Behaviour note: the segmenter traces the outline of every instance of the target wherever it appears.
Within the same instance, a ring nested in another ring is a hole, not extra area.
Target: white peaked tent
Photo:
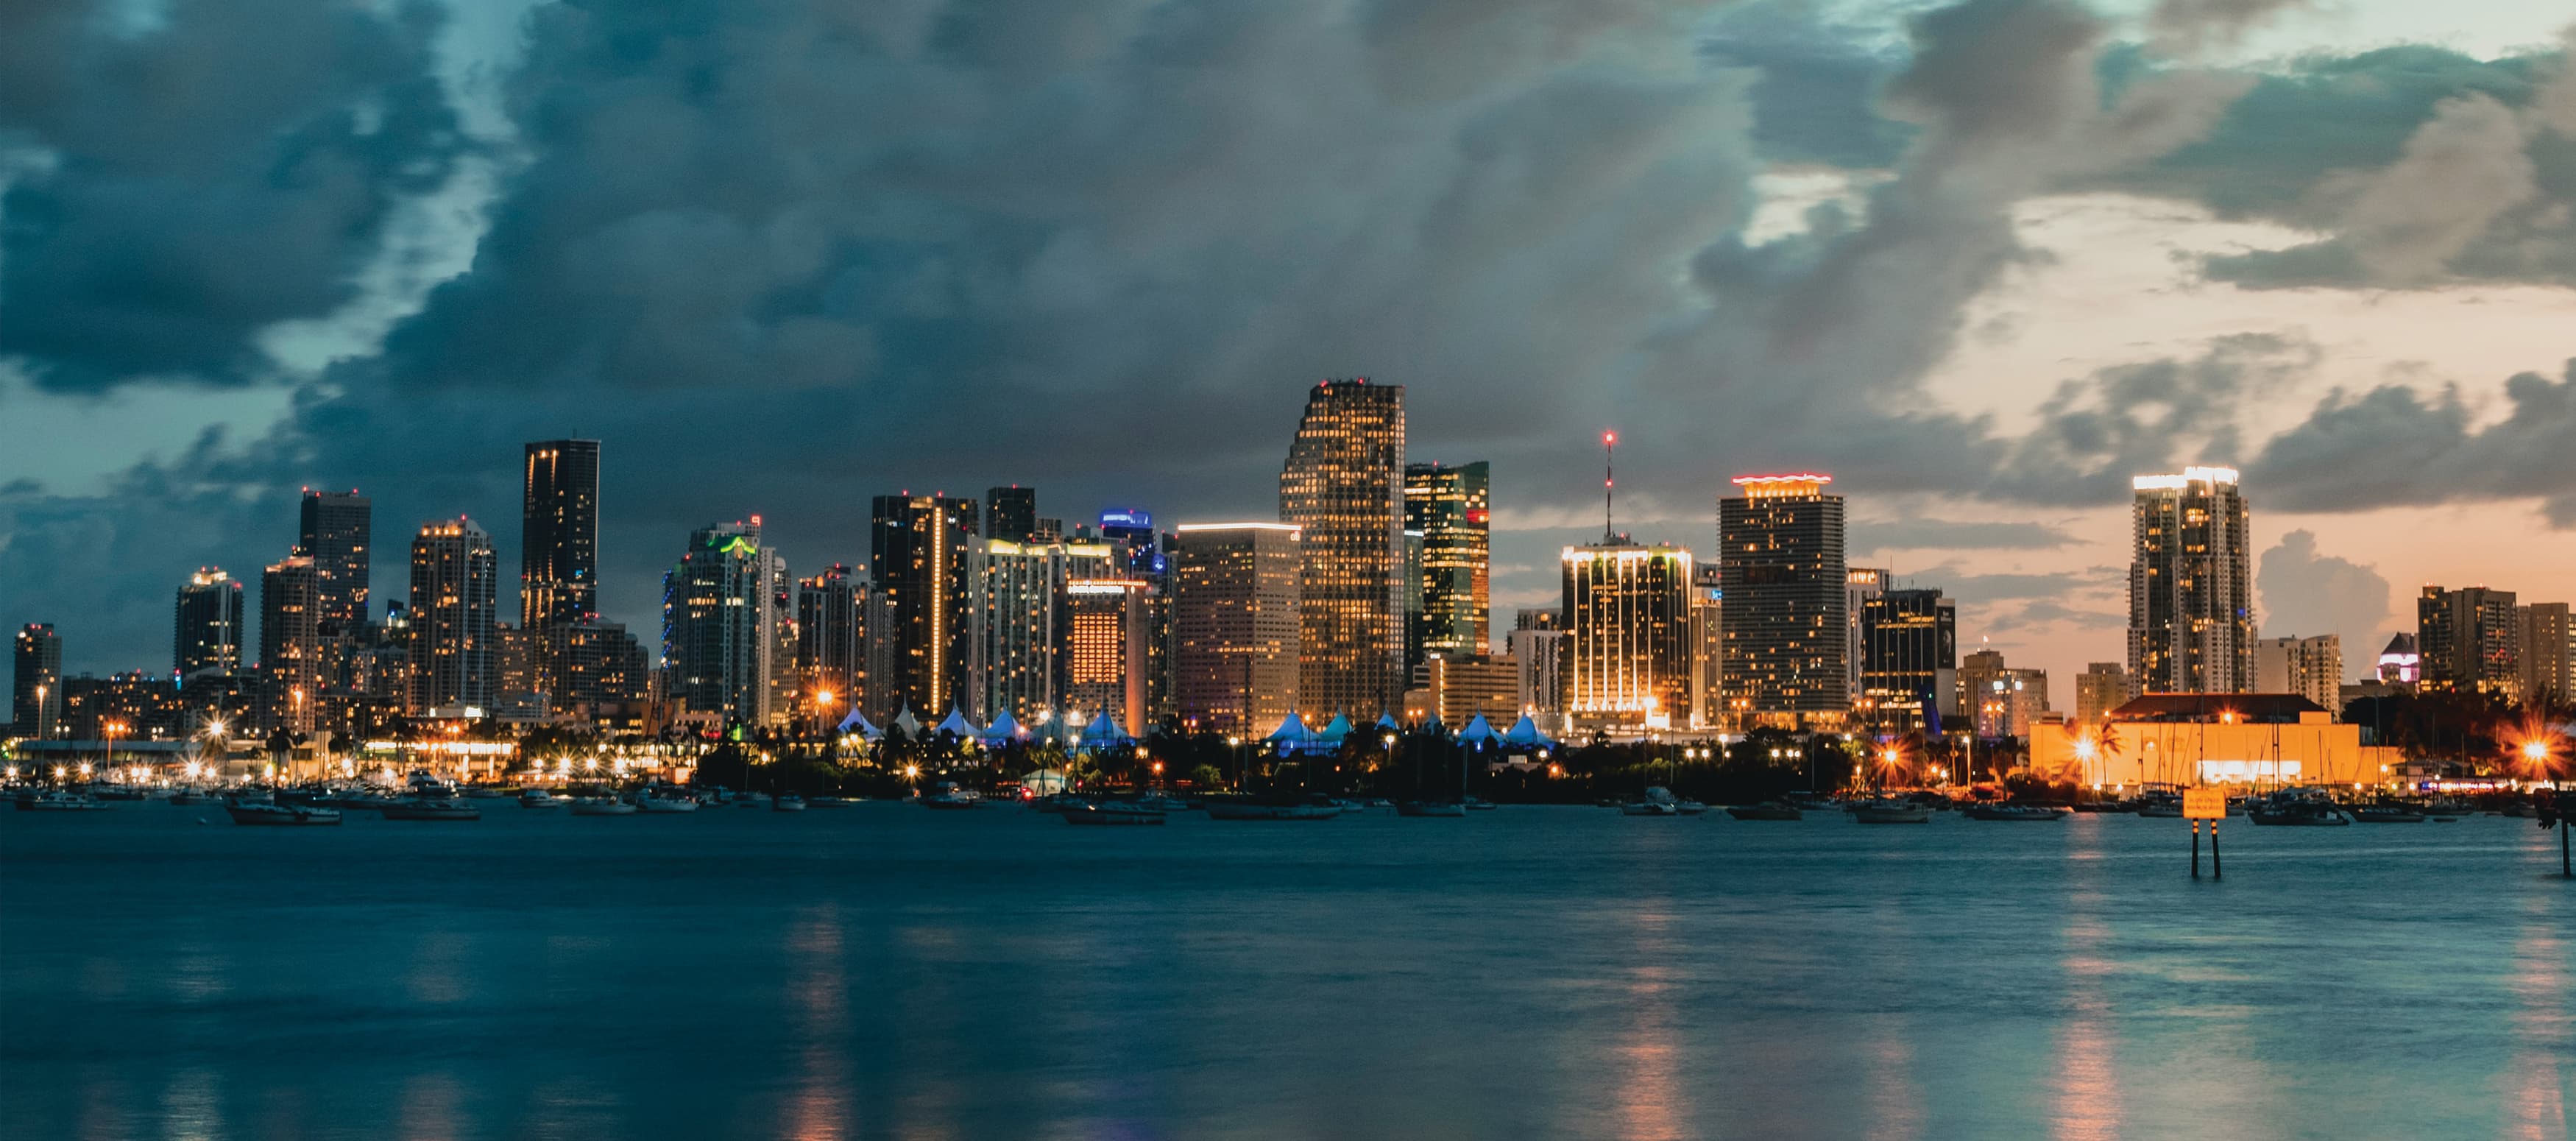
[[[865,719],[854,706],[847,716],[839,723],[838,730],[843,735],[855,734],[870,742],[880,741],[883,736],[883,731]]]
[[[922,728],[919,721],[910,710],[908,704],[901,708],[892,723],[892,728],[901,730],[907,738],[918,739],[921,735]]]

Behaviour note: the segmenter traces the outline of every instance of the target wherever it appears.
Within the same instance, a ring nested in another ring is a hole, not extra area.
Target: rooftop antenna
[[[1615,487],[1614,470],[1616,435],[1615,431],[1605,431],[1602,436],[1605,452],[1605,543],[1616,543],[1617,537],[1613,520],[1612,503]]]

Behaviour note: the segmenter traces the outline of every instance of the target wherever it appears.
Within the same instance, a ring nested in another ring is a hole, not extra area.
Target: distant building
[[[2339,635],[2328,634],[2304,638],[2285,637],[2256,640],[2254,692],[2299,694],[2329,711],[2340,709],[2339,698],[2343,669]]]
[[[1566,713],[1570,663],[1567,653],[1568,633],[1558,629],[1515,629],[1507,637],[1516,676],[1516,697],[1520,711],[1531,716],[1547,733],[1561,734],[1567,731]]]
[[[60,736],[62,725],[63,680],[61,674],[62,653],[60,640],[50,623],[29,623],[16,633],[14,641],[13,674],[12,736],[47,740]]]
[[[1431,656],[1420,669],[1416,687],[1425,693],[1427,709],[1453,731],[1481,713],[1499,730],[1508,729],[1520,713],[1521,670],[1516,658],[1480,655]]]
[[[424,522],[411,546],[410,648],[417,693],[414,704],[423,709],[457,707],[490,708],[497,693],[494,656],[497,622],[495,553],[488,534],[468,518]]]
[[[1406,633],[1401,612],[1406,428],[1403,386],[1375,384],[1363,379],[1325,381],[1312,389],[1280,478],[1280,520],[1300,529],[1300,677],[1295,691],[1300,709],[1319,725],[1341,713],[1369,721],[1400,706]]]
[[[1856,704],[1873,728],[1883,732],[1928,725],[1926,701],[1937,711],[1942,690],[1957,668],[1955,602],[1936,589],[1877,590],[1862,596],[1859,614],[1861,636],[1861,683]]]
[[[1722,569],[1725,706],[1737,722],[1808,728],[1838,726],[1850,706],[1848,570],[1845,560],[1845,506],[1843,497],[1826,493],[1828,474],[1740,476],[1733,481],[1743,495],[1719,499],[1719,562]]]
[[[1084,578],[1066,583],[1065,680],[1062,697],[1066,707],[1086,713],[1109,711],[1130,734],[1141,735],[1148,725],[1157,609],[1154,586],[1144,579]]]
[[[2134,478],[2133,555],[2130,578],[2129,672],[2142,692],[2240,693],[2253,687],[2254,616],[2251,608],[2247,509],[2233,468],[2191,467],[2178,474],[2141,476]]]
[[[541,635],[548,640],[549,658],[555,663],[554,690],[550,695],[554,708],[596,725],[619,723],[629,708],[645,701],[650,691],[650,660],[641,644],[623,624],[594,618],[552,628]]]
[[[1480,655],[1489,651],[1490,619],[1490,475],[1487,461],[1462,464],[1416,463],[1406,466],[1405,530],[1421,534],[1422,549],[1417,584],[1420,600],[1414,640],[1419,655]]]
[[[2397,749],[2363,745],[2363,726],[2334,723],[2330,713],[2299,695],[2254,693],[2222,694],[2148,693],[2113,710],[2102,725],[2070,724],[2062,730],[2041,731],[2030,738],[2030,763],[2034,771],[2087,784],[2117,785],[2206,783],[2268,787],[2306,784],[2383,785],[2403,758]]]
[[[1061,545],[989,538],[977,541],[971,570],[975,583],[970,674],[973,680],[964,708],[971,719],[986,723],[1005,711],[1025,722],[1057,706],[1063,632],[1060,626],[1068,573],[1066,549]]]
[[[523,500],[521,627],[541,642],[552,627],[580,622],[597,614],[598,536],[601,444],[596,440],[565,439],[525,444]],[[544,689],[542,680],[531,688]]]
[[[1199,731],[1256,737],[1267,733],[1299,708],[1301,622],[1299,532],[1289,524],[1244,523],[1181,526],[1176,532],[1171,571],[1177,714],[1183,725]]]
[[[324,641],[322,584],[315,559],[296,555],[266,568],[262,576],[259,673],[261,682],[263,728],[307,735],[314,730],[322,701]]]
[[[757,515],[745,522],[707,526],[692,533],[682,558],[665,576],[663,619],[665,693],[687,705],[687,711],[759,727],[792,715],[793,709],[782,707],[775,672],[783,632],[778,598],[784,594],[787,575],[782,556],[763,547],[762,522]]]
[[[2385,683],[2412,686],[2421,680],[2421,658],[2418,640],[2414,634],[2400,632],[2394,635],[2378,657],[2376,664],[2376,678]]]
[[[175,610],[173,671],[181,677],[208,669],[231,671],[241,668],[244,612],[244,585],[219,568],[200,568],[187,583],[178,587]]]
[[[2097,725],[2103,722],[2111,712],[2132,699],[2129,677],[2120,662],[2093,662],[2076,677],[2076,722]]]
[[[1037,542],[1040,529],[1036,489],[1014,485],[989,488],[986,494],[982,537],[1020,543]]]
[[[2451,590],[2427,585],[2418,602],[2418,638],[2424,687],[2496,694],[2510,699],[2518,696],[2521,671],[2517,650],[2521,632],[2515,593],[2479,587]]]
[[[853,575],[852,567],[836,563],[814,576],[797,581],[796,595],[797,667],[808,690],[835,693],[834,703],[840,708],[868,708],[863,692],[867,680],[866,621],[869,584]]]
[[[1625,732],[1689,727],[1699,699],[1692,641],[1694,562],[1691,551],[1669,544],[1649,547],[1620,538],[1595,544],[1565,547],[1561,554],[1562,612],[1568,619],[1570,674],[1565,710],[1576,727]]]
[[[875,496],[871,524],[871,570],[885,621],[870,621],[869,637],[886,641],[886,674],[871,676],[868,692],[872,715],[882,723],[907,707],[932,724],[953,706],[965,706],[974,695],[974,635],[980,592],[974,568],[979,504],[971,499],[942,496]]]
[[[2576,700],[2576,626],[2571,626],[2569,603],[2534,603],[2518,607],[2519,637],[2520,690],[2527,700],[2549,692],[2562,702]]]
[[[342,493],[316,491],[308,488],[304,491],[300,511],[299,539],[292,554],[312,559],[320,596],[318,622],[323,633],[334,635],[357,630],[369,619],[372,511],[371,500],[353,491]]]
[[[1884,568],[1848,567],[1845,576],[1845,614],[1847,635],[1844,659],[1846,666],[1846,692],[1853,698],[1856,711],[1863,708],[1865,701],[1865,675],[1868,669],[1867,640],[1864,628],[1864,616],[1870,601],[1882,596],[1889,590],[1891,572]]]
[[[1971,718],[1977,735],[1986,738],[2029,738],[2050,709],[2047,676],[2044,670],[2007,667],[2001,653],[1987,648],[1967,655],[1958,669],[1959,707]]]

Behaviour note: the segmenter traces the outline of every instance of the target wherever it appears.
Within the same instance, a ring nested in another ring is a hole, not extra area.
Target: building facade
[[[1724,700],[1737,723],[1814,728],[1837,725],[1849,710],[1848,568],[1845,559],[1844,498],[1826,493],[1830,475],[1803,474],[1742,476],[1732,481],[1743,494],[1719,500]]]
[[[2099,726],[2111,713],[2134,697],[2125,667],[2117,662],[2093,662],[2076,677],[2076,722]]]
[[[1516,698],[1521,712],[1530,716],[1545,731],[1555,735],[1567,732],[1568,689],[1570,665],[1565,630],[1524,628],[1514,630],[1506,637],[1517,676]]]
[[[1151,674],[1159,655],[1154,654],[1156,603],[1153,584],[1138,578],[1077,578],[1066,583],[1063,701],[1066,708],[1084,713],[1110,712],[1129,733],[1141,735],[1150,723]]]
[[[2252,692],[2298,694],[2330,712],[2338,710],[2344,668],[2339,636],[2330,634],[2303,638],[2289,637],[2258,639],[2255,644],[2255,668]]]
[[[1573,726],[1619,732],[1688,727],[1699,704],[1694,653],[1694,558],[1688,550],[1668,544],[1649,547],[1624,540],[1564,548],[1561,554],[1561,606],[1567,623],[1569,671],[1566,709]]]
[[[1171,567],[1176,714],[1190,730],[1254,737],[1266,733],[1299,709],[1302,563],[1297,528],[1285,523],[1183,525],[1175,531]]]
[[[869,684],[870,715],[881,723],[906,707],[930,722],[973,699],[976,613],[981,595],[973,568],[981,507],[975,499],[941,496],[875,496],[871,520],[871,571],[885,621],[870,625],[869,637],[884,640],[885,685]]]
[[[797,581],[796,598],[797,667],[801,682],[809,691],[833,693],[830,703],[845,708],[869,708],[864,691],[867,685],[866,622],[870,584],[854,576],[852,567],[836,563],[815,575]]]
[[[987,723],[1005,711],[1024,722],[1057,707],[1063,633],[1060,627],[1068,577],[1068,561],[1063,545],[1000,539],[978,539],[972,565],[977,602],[972,612],[972,683],[964,707],[970,719]]]
[[[2576,626],[2571,626],[2569,603],[2534,603],[2518,607],[2519,631],[2518,657],[2521,693],[2527,700],[2551,693],[2561,702],[2576,700]]]
[[[262,729],[308,734],[313,731],[322,700],[324,644],[322,617],[325,606],[318,567],[311,557],[294,556],[265,568],[262,577],[259,671],[261,682]]]
[[[189,581],[178,588],[175,608],[173,672],[180,678],[207,669],[230,671],[241,669],[244,609],[244,585],[219,568],[200,568]]]
[[[2133,553],[2129,589],[2128,670],[2140,692],[2231,693],[2252,690],[2254,629],[2249,564],[2248,514],[2235,469],[2192,466],[2177,474],[2140,476],[2133,479]]]
[[[1024,543],[1037,541],[1041,530],[1038,513],[1036,489],[1014,485],[990,488],[986,493],[982,537]]]
[[[1860,616],[1862,672],[1854,710],[1879,732],[1927,724],[1940,705],[1940,692],[1957,669],[1956,603],[1935,589],[1878,590],[1862,596]]]
[[[308,488],[304,492],[300,507],[299,538],[292,554],[312,560],[319,587],[320,627],[325,634],[334,635],[357,630],[369,620],[371,563],[372,501],[353,490],[343,493],[316,491]]]
[[[1845,655],[1847,680],[1846,691],[1852,698],[1855,712],[1865,712],[1876,704],[1866,700],[1864,675],[1868,666],[1867,642],[1864,630],[1864,617],[1870,601],[1881,596],[1889,589],[1891,571],[1885,568],[1848,567],[1845,576],[1845,614],[1848,633]]]
[[[417,691],[413,704],[420,709],[489,708],[496,698],[497,565],[489,534],[466,517],[423,523],[411,546],[409,617],[412,667]]]
[[[1406,426],[1402,387],[1355,379],[1326,381],[1313,387],[1280,479],[1280,520],[1299,529],[1301,658],[1296,694],[1300,709],[1319,725],[1341,712],[1368,721],[1401,705],[1406,634],[1403,618],[1404,488]]]
[[[2515,593],[2479,587],[2452,590],[2428,584],[2419,598],[2417,639],[2421,662],[2421,684],[2427,688],[2471,691],[2517,699],[2521,674],[2518,650],[2521,630]]]
[[[12,735],[21,738],[49,739],[61,736],[63,691],[61,671],[62,653],[60,640],[50,623],[29,623],[16,632],[13,643],[12,714]]]
[[[1985,738],[2029,738],[2049,710],[2048,679],[2044,670],[2009,667],[2000,652],[1985,648],[1966,656],[1958,670],[1958,707],[1971,721],[1977,736]]]
[[[709,526],[693,532],[682,558],[665,576],[663,619],[665,693],[692,713],[713,714],[725,720],[752,726],[767,725],[794,712],[780,704],[781,691],[793,695],[793,684],[782,687],[776,674],[784,630],[779,599],[785,595],[786,570],[782,557],[763,546],[762,523],[757,515],[747,521]]]
[[[542,638],[552,627],[580,622],[597,615],[598,535],[600,479],[600,441],[569,439],[525,444],[523,515],[521,627]]]
[[[1477,655],[1489,652],[1490,618],[1490,464],[1479,461],[1465,464],[1414,463],[1406,466],[1405,530],[1421,534],[1421,552],[1414,590],[1420,596],[1411,641],[1416,657]]]

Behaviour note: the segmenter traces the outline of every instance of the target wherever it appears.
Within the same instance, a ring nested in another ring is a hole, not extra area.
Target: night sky
[[[2541,3],[2263,0],[1661,3],[1653,0],[672,0],[668,2],[19,0],[0,17],[0,623],[55,622],[72,672],[168,668],[172,590],[203,563],[252,580],[292,544],[299,487],[358,488],[376,499],[377,598],[403,596],[407,540],[422,520],[471,513],[517,572],[520,443],[575,434],[604,440],[603,608],[654,641],[661,576],[694,526],[760,513],[793,572],[865,559],[868,496],[1024,483],[1068,523],[1133,504],[1165,523],[1276,515],[1276,477],[1309,384],[1354,374],[1408,386],[1412,459],[1493,462],[1497,614],[1555,598],[1555,549],[1598,533],[1599,432],[1621,432],[1621,529],[1709,552],[1726,476],[1774,468],[1830,471],[1853,505],[1853,560],[1962,598],[1962,636],[2060,674],[2122,656],[2129,477],[2201,462],[2244,470],[2266,634],[2342,633],[2357,671],[2429,580],[2576,599],[2576,101],[2564,6]]]

